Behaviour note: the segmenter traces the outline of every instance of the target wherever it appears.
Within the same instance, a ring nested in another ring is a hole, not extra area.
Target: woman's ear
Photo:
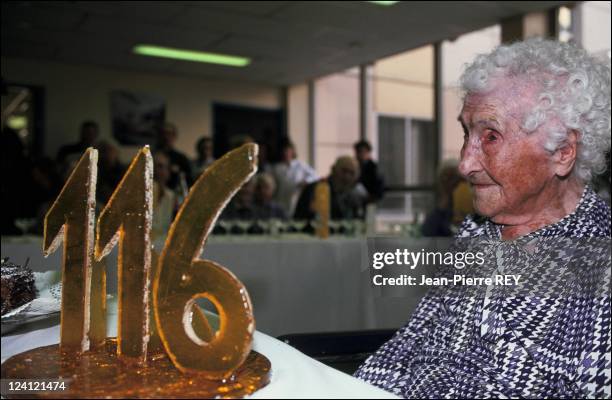
[[[577,148],[580,137],[580,133],[575,130],[570,130],[566,139],[562,144],[555,152],[553,156],[553,161],[556,175],[560,177],[566,177],[571,173],[575,164],[577,156]]]

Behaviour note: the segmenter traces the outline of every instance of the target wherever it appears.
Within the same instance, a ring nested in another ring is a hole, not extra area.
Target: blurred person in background
[[[3,127],[1,140],[2,154],[2,180],[0,181],[2,197],[2,235],[12,235],[21,233],[20,229],[15,225],[16,219],[22,217],[24,213],[23,200],[24,192],[28,190],[28,160],[26,156],[24,145],[16,130],[7,127]]]
[[[265,143],[258,143],[258,167],[257,174],[264,173],[272,173],[272,165],[270,162],[269,155],[270,157],[268,145]]]
[[[435,209],[428,214],[421,228],[422,234],[428,237],[447,237],[452,236],[457,233],[458,225],[469,213],[464,209],[468,206],[471,211],[471,196],[469,196],[469,187],[459,188],[460,184],[465,181],[461,176],[458,169],[458,161],[454,160],[447,160],[443,164],[438,175],[436,193],[437,203]],[[467,200],[468,204],[466,206],[466,194],[464,189],[467,189]]]
[[[608,152],[606,156],[606,161],[607,167],[606,171],[602,174],[597,176],[594,180],[593,185],[594,189],[598,194],[601,197],[610,205],[611,203],[611,191],[612,187],[610,163],[610,152]]]
[[[107,141],[101,141],[98,145],[99,154],[97,186],[96,192],[98,201],[103,207],[107,202],[121,180],[128,167],[119,160],[119,150],[115,145]]]
[[[245,144],[250,143],[254,143],[255,141],[252,136],[251,136],[247,134],[239,134],[237,135],[233,135],[230,139],[229,145],[231,150],[238,148]]]
[[[473,198],[469,183],[467,180],[462,178],[452,192],[453,217],[452,226],[458,228],[465,218],[471,215],[475,218],[479,218],[473,206]]]
[[[30,182],[27,197],[25,201],[30,205],[26,206],[31,210],[29,214],[33,216],[36,220],[31,233],[42,235],[44,227],[44,220],[46,213],[61,191],[64,182],[63,182],[56,162],[50,158],[46,157],[40,157],[32,160],[30,168]]]
[[[264,172],[255,176],[254,199],[254,215],[256,219],[260,220],[277,219],[286,220],[287,216],[282,207],[272,199],[276,188],[276,185],[273,176]]]
[[[277,184],[276,192],[274,197],[275,201],[279,203],[287,215],[292,215],[298,198],[303,188],[307,185],[316,181],[319,178],[314,169],[304,162],[297,159],[297,154],[294,146],[292,142],[288,141],[283,144],[281,151],[281,161],[273,166],[272,170],[272,174]]]
[[[175,149],[175,144],[178,137],[178,131],[175,125],[170,123],[165,123],[161,128],[158,133],[156,152],[162,152],[166,154],[170,163],[170,178],[167,184],[172,190],[184,192],[192,183],[192,178],[191,163],[187,157],[181,152]]]
[[[210,166],[215,160],[213,153],[213,142],[211,137],[207,136],[203,136],[197,141],[196,146],[197,157],[193,161],[192,165],[193,181],[197,180],[204,170]]]
[[[8,235],[34,233],[42,233],[44,217],[51,203],[58,196],[63,183],[56,162],[48,157],[34,157],[26,155],[25,145],[15,130],[5,127],[2,132],[2,170],[5,171],[1,184],[2,190],[2,235]]]
[[[97,122],[88,119],[81,124],[79,142],[74,143],[62,146],[58,152],[56,159],[64,175],[69,172],[76,163],[81,157],[87,148],[91,147],[95,147],[99,134],[99,128]]]
[[[220,216],[221,219],[230,220],[254,220],[255,218],[254,200],[255,184],[254,178],[252,178],[244,184],[230,201]]]
[[[178,206],[177,197],[173,190],[168,187],[171,175],[171,166],[169,157],[163,152],[157,152],[153,154],[154,168],[153,197],[153,218],[151,235],[154,240],[164,237],[167,233],[172,222]]]
[[[359,218],[363,217],[365,198],[364,194],[366,190],[358,183],[359,171],[359,165],[356,159],[350,156],[341,156],[335,162],[332,167],[329,177],[325,178],[329,184],[330,188],[330,218],[336,220],[346,220]],[[315,188],[318,182],[313,182],[306,186],[303,190],[298,201],[294,215],[295,220],[313,220],[316,216],[313,206],[315,192]]]
[[[369,142],[365,140],[362,140],[354,144],[355,156],[359,163],[360,171],[359,182],[364,186],[368,193],[367,203],[380,201],[384,194],[385,187],[384,178],[378,170],[378,166],[372,158],[372,148]]]

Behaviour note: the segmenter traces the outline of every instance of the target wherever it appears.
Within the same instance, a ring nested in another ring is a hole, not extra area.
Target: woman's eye
[[[498,140],[498,136],[497,136],[496,132],[489,130],[485,133],[485,138],[487,142],[494,142]]]

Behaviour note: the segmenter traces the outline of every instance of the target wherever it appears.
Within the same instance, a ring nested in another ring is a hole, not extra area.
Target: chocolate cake
[[[21,266],[10,263],[6,258],[1,260],[1,313],[2,315],[16,308],[33,300],[37,295],[36,288],[34,282],[34,276],[32,270],[26,266]]]

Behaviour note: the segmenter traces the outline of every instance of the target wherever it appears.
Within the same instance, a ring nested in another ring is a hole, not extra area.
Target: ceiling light
[[[399,2],[400,1],[368,1],[368,2],[383,6],[391,6]]]
[[[561,28],[569,29],[571,27],[572,19],[571,10],[567,7],[560,7],[558,11],[558,22]]]
[[[141,44],[134,47],[133,52],[140,55],[174,59],[188,61],[216,64],[239,67],[244,67],[250,64],[251,60],[248,58],[221,54],[182,49]]]
[[[10,128],[16,130],[20,130],[26,128],[28,124],[28,121],[26,117],[21,115],[12,115],[7,118],[6,125]]]

